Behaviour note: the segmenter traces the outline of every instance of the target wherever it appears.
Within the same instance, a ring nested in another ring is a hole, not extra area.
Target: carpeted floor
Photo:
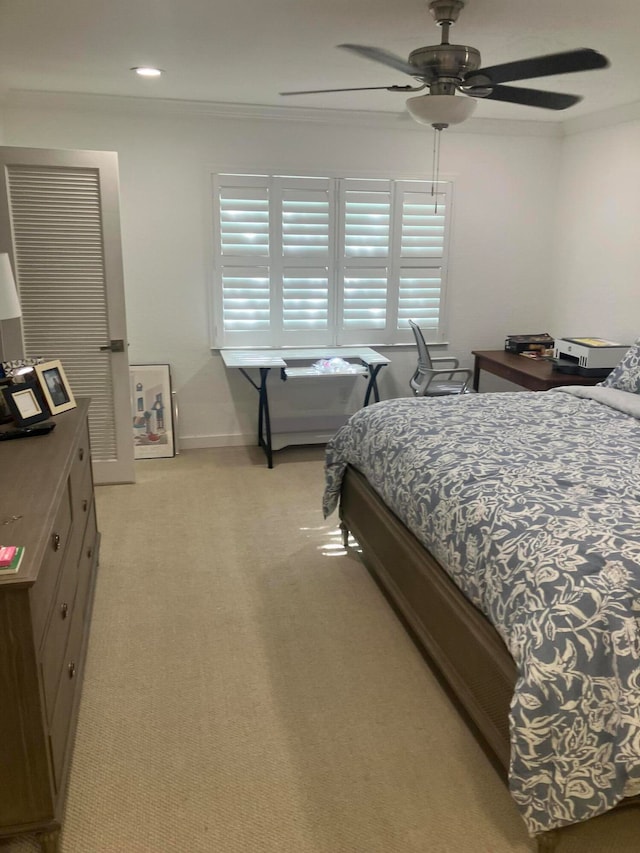
[[[97,489],[98,520],[103,539],[91,637],[60,853],[467,853],[531,853],[535,848],[503,784],[467,730],[356,555],[341,548],[336,516],[324,522],[320,511],[323,449],[295,448],[279,452],[271,472],[255,447],[189,451],[174,459],[138,462],[138,484]],[[560,841],[557,853],[636,853],[640,847],[640,812],[627,811],[572,828]],[[29,853],[37,849],[30,838],[0,844],[1,853]]]

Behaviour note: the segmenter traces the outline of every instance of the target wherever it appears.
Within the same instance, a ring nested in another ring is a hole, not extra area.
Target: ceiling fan
[[[504,83],[553,75],[604,68],[609,65],[608,59],[597,51],[584,48],[515,61],[481,68],[481,55],[477,48],[449,43],[449,29],[456,22],[466,0],[430,0],[428,9],[442,31],[441,44],[421,47],[412,51],[406,60],[381,48],[352,44],[342,44],[338,47],[387,66],[413,77],[420,85],[399,85],[282,92],[282,96],[381,89],[394,92],[415,92],[428,89],[428,94],[407,99],[407,107],[413,118],[422,123],[433,125],[438,130],[469,118],[475,108],[477,98],[481,98],[555,110],[563,110],[581,101],[580,96],[536,89],[503,85]],[[458,97],[457,92],[469,98]]]

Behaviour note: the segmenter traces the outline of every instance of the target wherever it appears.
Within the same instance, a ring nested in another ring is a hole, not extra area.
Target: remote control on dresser
[[[46,422],[24,427],[20,427],[4,431],[0,431],[0,441],[3,441],[28,437],[39,435],[44,435],[50,433],[55,427],[55,423],[51,422]]]

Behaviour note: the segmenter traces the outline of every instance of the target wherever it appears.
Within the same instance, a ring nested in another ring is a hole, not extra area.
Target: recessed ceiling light
[[[158,77],[163,73],[161,69],[150,67],[134,67],[129,70],[135,71],[138,75],[146,77]]]

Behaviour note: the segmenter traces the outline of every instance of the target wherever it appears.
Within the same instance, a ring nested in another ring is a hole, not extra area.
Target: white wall
[[[207,326],[207,290],[210,279],[211,251],[208,173],[213,170],[286,170],[299,174],[338,170],[351,175],[430,177],[432,130],[398,122],[394,124],[294,121],[278,118],[198,116],[188,109],[132,110],[125,99],[80,99],[81,106],[52,98],[51,102],[9,104],[4,111],[5,145],[113,150],[119,153],[126,297],[131,362],[170,362],[180,405],[182,447],[253,441],[257,402],[255,392],[239,374],[227,375],[218,354],[211,353]],[[453,239],[451,243],[448,315],[449,351],[459,355],[466,366],[472,364],[471,349],[501,348],[506,333],[547,331],[552,288],[549,260],[562,140],[552,135],[531,135],[531,122],[505,124],[486,123],[497,133],[446,130],[441,137],[441,176],[455,179]],[[405,395],[416,356],[412,347],[385,351],[394,363],[380,375],[382,397]]]
[[[601,129],[568,135],[563,142],[559,190],[555,268],[553,275],[555,283],[552,305],[553,334],[557,336],[597,336],[631,344],[640,334],[640,121],[636,120]]]

